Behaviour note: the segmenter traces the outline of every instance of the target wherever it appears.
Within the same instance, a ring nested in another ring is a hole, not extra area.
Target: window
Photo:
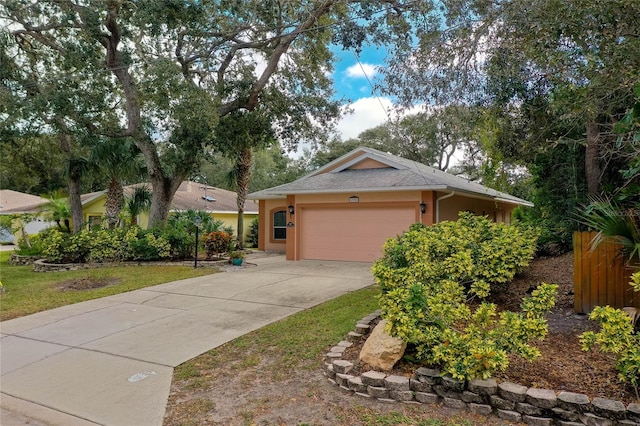
[[[88,218],[87,225],[89,229],[95,228],[96,227],[100,227],[102,224],[103,219],[102,216],[89,215]]]
[[[287,232],[286,223],[286,210],[278,210],[273,213],[273,240],[286,240],[286,230]]]

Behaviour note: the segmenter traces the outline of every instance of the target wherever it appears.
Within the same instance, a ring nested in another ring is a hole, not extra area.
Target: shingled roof
[[[2,189],[0,192],[0,214],[38,213],[43,205],[47,204],[50,200],[42,197],[7,189]]]
[[[190,209],[197,210],[205,210],[210,213],[237,213],[236,193],[228,190],[190,181],[183,181],[174,195],[171,206],[171,211],[185,211]],[[106,191],[101,191],[88,194],[82,194],[82,201],[84,205],[107,193]],[[132,184],[124,187],[125,196],[130,194],[136,186],[146,186],[152,192],[151,184],[146,183]],[[251,201],[245,201],[244,210],[245,213],[258,213],[257,205]]]
[[[532,203],[509,194],[492,189],[471,181],[417,162],[409,160],[367,147],[359,147],[315,171],[293,182],[249,194],[250,199],[282,198],[288,194],[308,194],[364,192],[382,192],[404,190],[454,191],[462,195],[470,195],[518,205],[533,206]],[[387,166],[376,168],[351,168],[366,160],[372,160]]]

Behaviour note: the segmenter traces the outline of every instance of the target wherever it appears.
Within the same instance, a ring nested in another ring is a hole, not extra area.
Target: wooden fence
[[[597,232],[575,232],[573,236],[574,260],[574,308],[577,313],[588,313],[596,306],[603,306],[607,305],[617,308],[628,306],[640,307],[640,292],[634,292],[629,283],[631,274],[638,268],[626,266],[624,258],[619,255],[619,245],[604,241],[591,251],[591,242]]]

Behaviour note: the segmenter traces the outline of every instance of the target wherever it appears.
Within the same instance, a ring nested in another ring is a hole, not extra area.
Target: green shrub
[[[640,400],[639,388],[640,384],[640,334],[636,333],[628,315],[624,311],[607,306],[596,306],[590,314],[589,319],[599,321],[601,325],[601,329],[598,333],[591,331],[583,333],[580,338],[583,351],[590,351],[597,345],[602,352],[613,353],[617,356],[616,367],[619,373],[619,379],[623,382],[629,383],[634,389],[636,396]],[[630,283],[634,291],[640,291],[640,271],[632,274]]]
[[[374,264],[373,273],[382,290],[380,300],[383,317],[389,320],[389,332],[415,347],[417,360],[440,365],[444,371],[459,379],[488,378],[496,371],[506,369],[509,354],[516,354],[528,359],[536,358],[540,353],[530,343],[545,336],[547,331],[544,315],[554,307],[556,286],[543,284],[528,298],[523,301],[521,313],[501,312],[498,316],[495,305],[482,302],[474,313],[466,303],[473,297],[486,297],[492,288],[503,290],[518,271],[527,266],[534,254],[536,246],[536,232],[516,226],[492,223],[486,218],[462,213],[458,222],[443,222],[430,227],[412,226],[410,231],[385,243],[383,257]]]
[[[156,260],[168,258],[171,252],[171,248],[169,242],[161,236],[156,236],[156,233],[160,234],[160,230],[143,230],[139,229],[135,239],[130,240],[129,245],[132,260]]]
[[[640,399],[638,388],[640,384],[640,335],[635,332],[627,314],[619,309],[615,309],[609,306],[596,306],[590,314],[589,319],[599,321],[602,329],[598,332],[589,331],[582,334],[580,338],[583,350],[587,351],[592,350],[596,345],[602,352],[613,353],[617,356],[616,367],[621,381],[628,383],[634,388],[637,398]]]
[[[247,246],[252,247],[258,247],[259,224],[259,220],[257,219],[253,219],[250,226],[250,230],[248,235],[246,241]]]

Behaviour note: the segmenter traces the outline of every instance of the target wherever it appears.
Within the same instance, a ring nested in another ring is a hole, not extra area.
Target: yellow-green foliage
[[[132,259],[151,260],[166,258],[170,255],[171,246],[165,237],[155,235],[153,231],[145,231],[137,227],[132,227],[127,230],[119,229],[110,230],[102,228],[97,228],[89,230],[83,230],[74,234],[63,233],[55,229],[46,231],[42,239],[42,253],[48,261],[53,262],[73,263],[90,261],[94,262],[115,261]]]
[[[640,291],[640,271],[636,272],[637,273],[632,274],[630,284],[634,290],[635,291]]]
[[[391,239],[385,244],[383,257],[374,264],[373,271],[382,291],[380,299],[383,317],[389,320],[389,332],[415,346],[417,359],[441,366],[445,372],[458,379],[488,378],[496,371],[505,369],[511,352],[531,360],[540,354],[530,343],[545,336],[547,331],[544,315],[554,306],[556,285],[543,284],[528,298],[523,301],[521,313],[503,312],[497,314],[494,304],[483,303],[473,312],[467,304],[468,299],[474,295],[486,298],[492,285],[503,284],[511,280],[517,271],[528,265],[535,251],[536,233],[519,227],[493,223],[483,217],[462,213],[458,222],[442,222],[431,227],[414,226],[410,231],[395,239]]]
[[[640,385],[640,334],[634,332],[634,328],[628,316],[624,311],[607,306],[599,306],[594,308],[589,317],[592,320],[600,322],[602,329],[598,332],[589,331],[581,334],[582,349],[586,351],[590,350],[597,345],[601,351],[615,354],[617,358],[616,367],[619,373],[619,379],[632,385],[636,393],[636,397],[640,399],[638,389]],[[635,290],[640,292],[640,272],[636,272],[632,277],[631,283]]]

